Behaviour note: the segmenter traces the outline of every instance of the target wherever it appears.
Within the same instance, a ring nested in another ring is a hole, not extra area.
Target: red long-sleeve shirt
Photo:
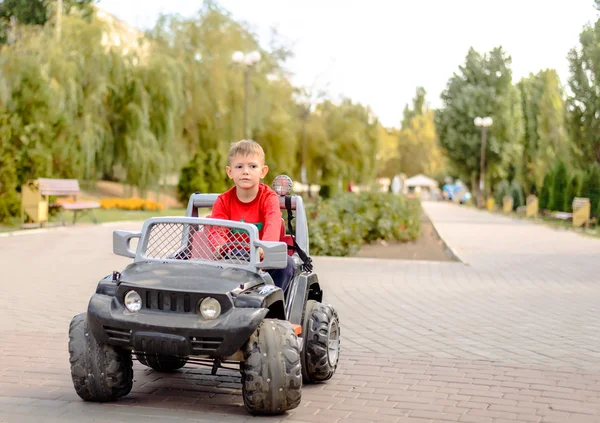
[[[214,218],[238,221],[253,224],[259,229],[259,239],[266,241],[279,241],[280,239],[282,220],[282,215],[277,194],[268,186],[264,184],[260,184],[256,198],[250,202],[244,203],[238,199],[235,186],[219,196],[213,206],[211,217]]]

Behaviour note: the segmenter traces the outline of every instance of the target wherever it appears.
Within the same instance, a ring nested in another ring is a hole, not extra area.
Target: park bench
[[[571,221],[573,217],[573,213],[563,212],[555,212],[551,214],[552,217],[559,220]]]
[[[73,224],[76,223],[78,214],[89,212],[94,222],[98,222],[92,211],[100,207],[99,203],[91,201],[78,201],[77,198],[80,192],[80,188],[78,180],[74,179],[61,179],[40,178],[30,181],[22,187],[22,223],[24,223],[25,212],[33,222],[40,224],[48,222],[48,209],[51,207],[59,207],[65,210],[69,210],[73,212]],[[50,203],[50,196],[59,197],[55,203]],[[64,219],[61,219],[64,225]]]

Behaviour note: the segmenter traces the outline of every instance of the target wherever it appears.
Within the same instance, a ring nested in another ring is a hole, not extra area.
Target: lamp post
[[[479,180],[480,200],[480,207],[483,207],[484,191],[485,160],[486,142],[487,130],[493,123],[492,117],[476,117],[474,120],[474,125],[481,128],[481,142],[480,165],[480,176]]]
[[[261,54],[257,51],[253,51],[249,53],[245,54],[240,51],[235,51],[232,56],[232,61],[238,64],[243,66],[244,74],[244,107],[243,130],[244,138],[248,138],[247,130],[248,110],[248,102],[249,80],[249,73],[251,68],[257,63],[261,60]]]

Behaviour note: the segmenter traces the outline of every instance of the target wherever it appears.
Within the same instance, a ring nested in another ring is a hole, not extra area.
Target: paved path
[[[130,260],[112,255],[112,229],[138,229],[140,224],[81,226],[19,236],[0,237],[0,262],[3,273],[0,306],[0,422],[43,421],[295,421],[314,422],[357,421],[426,422],[437,421],[485,422],[517,421],[522,422],[600,422],[600,240],[444,203],[425,203],[425,209],[441,235],[465,263],[405,261],[316,257],[315,265],[326,291],[326,300],[338,308],[342,324],[342,361],[334,378],[324,385],[304,386],[302,406],[284,415],[271,418],[251,418],[242,407],[238,372],[226,372],[214,377],[202,368],[189,368],[169,376],[157,373],[136,363],[134,390],[127,398],[112,404],[83,403],[73,391],[68,368],[67,330],[70,317],[84,310],[99,278],[125,266]]]

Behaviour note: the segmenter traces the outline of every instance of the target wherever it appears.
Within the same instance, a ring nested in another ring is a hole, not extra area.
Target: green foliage
[[[500,205],[504,203],[503,202],[504,197],[510,194],[510,183],[506,180],[501,180],[494,188],[494,199],[495,203]]]
[[[177,189],[177,197],[180,203],[185,205],[189,199],[190,195],[197,192],[202,193],[222,193],[228,189],[226,172],[227,158],[217,150],[213,150],[206,152],[197,152],[193,157],[186,165],[182,167]]]
[[[596,20],[595,24],[586,26],[580,35],[580,46],[571,50],[568,55],[570,66],[569,86],[572,94],[568,99],[570,130],[576,152],[577,162],[584,166],[596,162],[600,162],[600,133],[597,129],[600,125],[600,94],[597,89],[600,84],[600,20]]]
[[[524,192],[520,184],[517,179],[513,179],[512,183],[510,185],[509,195],[513,198],[513,210],[515,210],[519,207],[526,205]]]
[[[22,12],[30,15],[18,19],[37,25],[16,25],[15,39],[2,47],[0,62],[0,115],[9,149],[1,150],[14,169],[0,162],[0,173],[17,174],[17,187],[29,179],[39,177],[68,177],[86,181],[102,179],[121,182],[138,188],[142,193],[157,189],[173,176],[181,172],[184,178],[180,185],[180,198],[186,201],[190,191],[221,192],[228,188],[224,167],[224,145],[242,139],[244,100],[243,70],[231,62],[233,51],[260,50],[262,58],[249,72],[249,108],[248,125],[251,135],[264,147],[270,177],[283,172],[298,180],[300,171],[300,135],[306,130],[308,181],[313,184],[337,182],[340,178],[358,183],[371,180],[375,174],[379,135],[377,119],[369,108],[346,99],[339,103],[321,102],[303,119],[297,97],[298,89],[292,85],[282,63],[291,55],[274,35],[269,51],[260,48],[258,41],[247,26],[232,19],[231,15],[211,1],[205,1],[195,17],[164,16],[136,45],[110,46],[103,42],[107,30],[114,31],[100,19],[85,19],[83,10],[90,1],[65,0],[60,41],[55,38],[54,2],[48,3],[48,10],[37,8],[40,4],[13,0],[0,3],[9,17]],[[32,10],[20,9],[26,2]]]
[[[413,100],[413,109],[406,107],[404,111],[404,116],[401,129],[398,133],[398,143],[397,152],[398,160],[393,160],[390,164],[398,162],[394,175],[401,172],[410,177],[422,173],[432,177],[442,171],[443,165],[442,155],[435,132],[435,115],[433,111],[428,109],[425,104],[425,90],[419,87]]]
[[[584,178],[583,185],[581,192],[581,196],[590,199],[591,212],[593,213],[598,210],[600,203],[600,166],[598,163],[594,163],[593,165],[589,167]]]
[[[568,192],[567,201],[568,212],[572,212],[572,205],[574,197],[580,197],[582,188],[583,180],[581,173],[577,171],[575,171],[572,176],[569,184],[569,188]]]
[[[495,48],[490,53],[483,56],[473,49],[469,50],[464,65],[449,79],[446,90],[442,94],[443,108],[437,111],[436,126],[441,145],[446,151],[453,167],[461,179],[469,181],[477,181],[480,170],[480,156],[482,140],[481,129],[474,125],[474,117],[479,116],[489,116],[493,118],[493,124],[487,135],[486,162],[486,186],[492,186],[499,181],[508,177],[508,168],[511,163],[516,163],[521,155],[522,146],[520,142],[523,131],[523,123],[519,92],[512,84],[511,58],[500,48]]]
[[[359,251],[362,245],[380,239],[389,240],[408,241],[416,239],[420,234],[421,207],[418,199],[410,199],[388,193],[374,192],[363,192],[359,194],[345,193],[339,194],[327,200],[321,200],[315,205],[309,206],[307,211],[311,222],[309,226],[311,255],[346,256],[352,255]]]
[[[401,124],[401,129],[406,129],[410,127],[411,120],[415,117],[423,115],[426,109],[425,103],[425,99],[426,91],[423,87],[417,87],[415,96],[413,100],[413,105],[412,109],[406,104],[403,114],[403,118]]]
[[[545,70],[521,80],[517,85],[521,93],[522,106],[525,129],[523,140],[523,155],[519,170],[526,187],[541,187],[545,171],[549,167],[553,166],[559,156],[568,162],[571,155],[572,145],[567,133],[565,111],[565,105],[558,75],[555,70]]]
[[[5,43],[8,41],[11,24],[11,18],[20,24],[35,25],[44,25],[49,19],[50,14],[55,14],[55,0],[51,3],[47,0],[2,0],[0,3],[0,43]],[[63,14],[67,14],[76,13],[89,18],[92,12],[91,4],[96,0],[63,0]]]
[[[498,183],[494,188],[494,199],[495,203],[500,205],[503,204],[504,197],[508,196],[512,197],[513,201],[513,210],[515,210],[519,207],[525,205],[525,201],[524,194],[523,190],[519,182],[514,178],[510,184],[508,180],[503,180]]]
[[[10,142],[10,127],[5,118],[0,121],[0,222],[6,221],[11,217],[18,214],[20,206],[17,194],[17,169],[13,160],[15,154],[14,147]]]
[[[548,171],[545,176],[543,180],[543,184],[539,194],[538,203],[540,210],[544,210],[549,209],[550,205],[552,201],[553,185],[554,177],[552,171]]]
[[[549,208],[555,211],[566,211],[568,208],[567,201],[568,203],[569,178],[567,169],[563,161],[559,160],[556,164],[553,173],[554,178],[552,183],[553,191]]]

